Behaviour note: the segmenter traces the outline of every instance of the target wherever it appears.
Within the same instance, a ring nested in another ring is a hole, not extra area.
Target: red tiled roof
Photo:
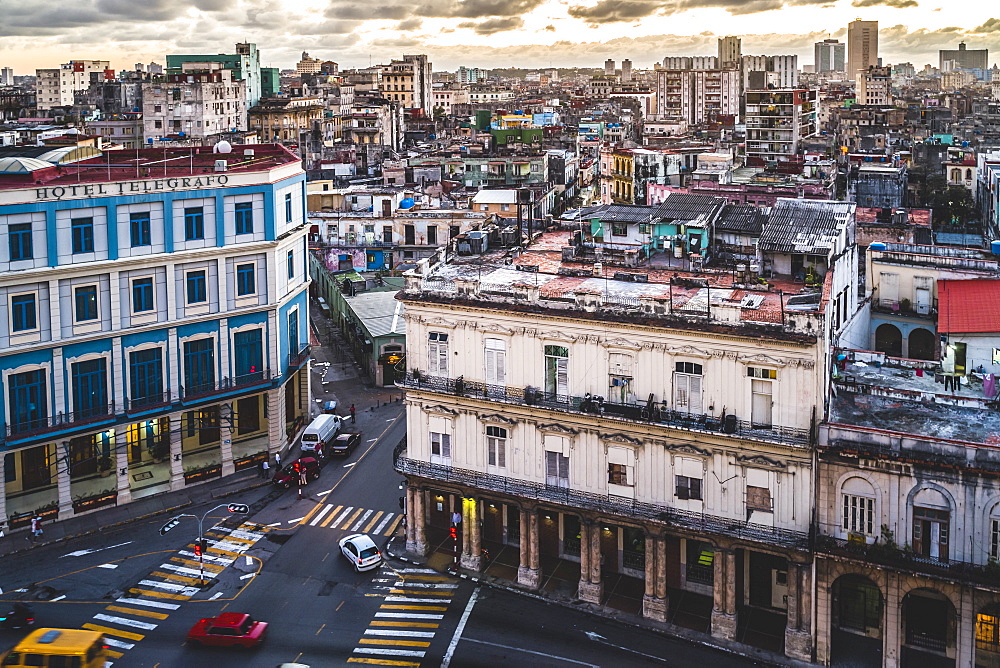
[[[943,333],[1000,333],[1000,279],[973,279],[971,280],[938,280],[939,313],[938,320],[938,330]]]

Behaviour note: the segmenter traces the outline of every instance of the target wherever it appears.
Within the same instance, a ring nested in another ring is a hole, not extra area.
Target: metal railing
[[[714,567],[705,565],[688,563],[686,566],[686,581],[693,583],[712,586],[714,582]]]
[[[298,369],[306,363],[310,357],[310,347],[307,345],[298,353],[289,354],[287,367],[290,372]]]
[[[269,384],[280,376],[268,370],[232,377],[228,377],[215,382],[180,387],[180,397],[182,401],[197,399],[234,390],[257,385]]]
[[[994,587],[1000,586],[1000,563],[975,564],[963,561],[935,559],[919,555],[903,547],[882,542],[866,543],[827,536],[817,536],[815,540],[815,551],[820,554],[846,557],[903,570],[961,580]]]
[[[611,495],[603,495],[567,489],[557,490],[543,484],[410,459],[394,452],[394,467],[397,472],[433,480],[471,486],[484,491],[557,504],[577,510],[587,510],[607,516],[614,515],[635,520],[653,521],[702,534],[709,533],[799,550],[809,550],[810,536],[805,532],[748,523],[744,521],[682,510],[665,505],[637,501],[633,499]]]
[[[496,385],[460,377],[455,379],[420,375],[415,378],[411,372],[398,384],[406,389],[441,393],[525,406],[537,406],[562,412],[598,414],[602,417],[662,425],[689,431],[717,433],[734,438],[751,439],[800,446],[809,444],[810,436],[808,429],[775,425],[767,426],[753,425],[751,421],[685,413],[671,409],[663,402],[653,402],[649,404],[621,404],[606,402],[599,404],[587,397],[551,393],[531,387]]]
[[[169,389],[163,392],[142,397],[127,399],[125,403],[125,410],[126,414],[151,410],[172,404],[172,394]]]
[[[640,552],[627,551],[623,551],[622,558],[623,567],[638,570],[645,570],[645,554]]]
[[[56,415],[16,420],[5,425],[4,434],[9,438],[24,438],[58,429],[76,425],[85,425],[108,420],[114,418],[114,403],[107,403],[79,411],[60,413]]]

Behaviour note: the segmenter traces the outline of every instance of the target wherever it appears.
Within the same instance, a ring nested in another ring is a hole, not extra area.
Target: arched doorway
[[[908,593],[903,599],[902,610],[901,668],[955,668],[955,653],[956,617],[954,607],[949,599],[938,591],[927,589],[917,589]]]
[[[1000,668],[1000,603],[993,603],[983,608],[977,615],[975,629],[975,668]]]
[[[875,334],[875,350],[886,353],[888,355],[897,357],[902,356],[902,336],[899,329],[894,325],[885,323],[877,327]]]
[[[931,360],[935,359],[935,339],[934,334],[927,330],[922,328],[917,328],[910,332],[908,339],[908,357],[914,359]]]
[[[879,589],[873,582],[864,576],[850,574],[839,577],[833,584],[831,602],[831,665],[843,668],[879,668],[882,664],[882,637],[883,601]]]

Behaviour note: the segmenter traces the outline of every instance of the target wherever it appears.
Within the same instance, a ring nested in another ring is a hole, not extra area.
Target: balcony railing
[[[26,438],[52,431],[78,425],[83,426],[114,419],[114,403],[108,403],[79,411],[62,413],[52,416],[46,416],[35,418],[17,420],[6,424],[4,432],[7,438]]]
[[[189,401],[244,388],[258,385],[269,384],[274,380],[278,378],[278,374],[272,373],[270,369],[264,371],[226,378],[220,380],[216,382],[185,386],[180,387],[180,396],[183,401]]]
[[[310,348],[307,344],[300,352],[289,355],[287,367],[289,371],[295,371],[304,365],[310,359]]]
[[[995,562],[982,565],[953,560],[940,560],[918,555],[909,550],[899,546],[878,542],[869,544],[826,536],[817,536],[815,543],[815,551],[820,554],[852,558],[869,563],[892,567],[897,569],[916,572],[996,587],[1000,581],[1000,563]]]
[[[725,418],[690,414],[670,409],[665,402],[652,402],[645,404],[620,404],[605,402],[599,404],[591,397],[554,394],[530,387],[494,385],[472,380],[421,376],[416,379],[409,373],[400,385],[406,389],[434,392],[523,406],[537,406],[558,411],[581,414],[596,414],[608,418],[668,426],[677,429],[699,432],[717,433],[734,438],[749,439],[800,446],[809,444],[809,430],[775,425],[767,426],[754,425],[750,421],[735,419],[732,415]]]
[[[129,414],[152,410],[170,405],[172,402],[172,393],[168,390],[161,393],[151,395],[144,397],[134,398],[126,400],[125,413]]]
[[[588,510],[605,515],[615,515],[635,520],[650,520],[701,534],[709,533],[801,550],[809,550],[810,536],[804,532],[748,523],[743,521],[681,510],[665,505],[643,502],[613,495],[603,495],[567,489],[555,489],[544,484],[410,459],[394,452],[394,468],[401,474],[417,476],[432,480],[476,487],[480,490],[551,503],[579,510]]]

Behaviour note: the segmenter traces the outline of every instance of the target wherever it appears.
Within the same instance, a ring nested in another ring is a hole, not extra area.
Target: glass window
[[[431,447],[431,455],[434,457],[447,458],[451,458],[450,443],[450,434],[445,434],[432,432],[430,433]]]
[[[625,486],[629,485],[627,474],[627,467],[623,464],[608,464],[608,481],[610,484],[621,485]]]
[[[675,495],[680,499],[691,499],[702,500],[702,479],[680,475],[675,475]]]
[[[235,230],[236,234],[250,234],[254,232],[253,217],[253,207],[252,202],[239,202],[235,204]]]
[[[488,450],[488,465],[494,467],[501,468],[505,468],[507,429],[494,426],[487,426],[486,430]]]
[[[702,413],[702,364],[687,362],[676,362],[675,367],[674,382],[675,410],[693,415],[698,415]]]
[[[204,214],[203,207],[184,208],[185,234],[185,239],[187,241],[204,239]]]
[[[546,451],[546,485],[552,487],[564,488],[569,488],[569,458],[558,452],[550,451]]]
[[[47,414],[47,402],[46,379],[45,370],[34,370],[8,376],[10,411],[10,426],[12,431],[21,432],[39,428],[45,425]]]
[[[83,322],[98,319],[98,295],[97,286],[91,285],[87,286],[79,286],[74,289],[75,313],[75,322]]]
[[[432,375],[443,376],[448,376],[449,361],[448,356],[449,352],[448,333],[430,332],[428,342],[428,373]]]
[[[150,214],[146,212],[130,214],[130,225],[131,247],[151,246],[151,229]]]
[[[94,252],[94,236],[93,219],[89,217],[83,218],[72,219],[71,223],[72,245],[72,254]]]
[[[13,332],[28,331],[33,330],[37,328],[36,306],[36,295],[33,293],[27,294],[15,295],[11,297],[11,323]]]
[[[8,229],[9,252],[11,261],[33,259],[32,227],[30,223],[19,223],[10,225]]]
[[[552,345],[546,345],[544,349],[545,377],[545,392],[548,398],[558,400],[566,400],[568,396],[568,362],[569,352],[567,347]]]
[[[129,367],[131,386],[131,403],[132,407],[144,405],[161,401],[163,389],[162,382],[162,351],[159,347],[134,352],[129,355]]]
[[[214,352],[214,339],[206,338],[184,343],[185,391],[188,395],[213,389],[215,381]]]
[[[252,295],[256,293],[255,272],[255,266],[252,262],[247,264],[241,264],[236,266],[236,274],[237,296],[241,296]]]
[[[71,364],[72,387],[75,417],[89,417],[108,414],[106,362],[104,358]]]
[[[135,279],[132,284],[132,309],[134,313],[150,311],[154,310],[154,302],[153,277]]]
[[[293,215],[292,196],[290,193],[286,193],[284,201],[285,201],[285,205],[286,221],[290,223],[293,219]]]
[[[261,372],[263,367],[262,329],[253,329],[247,331],[235,332],[234,337],[235,361],[235,372],[238,380],[243,379],[248,381]]]
[[[190,304],[202,303],[207,301],[207,285],[206,272],[205,270],[187,272],[186,278],[187,303]]]
[[[295,275],[294,264],[294,251],[290,249],[287,253],[287,257],[286,261],[287,267],[287,276],[289,280],[293,279]]]
[[[843,530],[849,533],[860,533],[868,535],[874,535],[874,498],[844,494],[843,499]]]

